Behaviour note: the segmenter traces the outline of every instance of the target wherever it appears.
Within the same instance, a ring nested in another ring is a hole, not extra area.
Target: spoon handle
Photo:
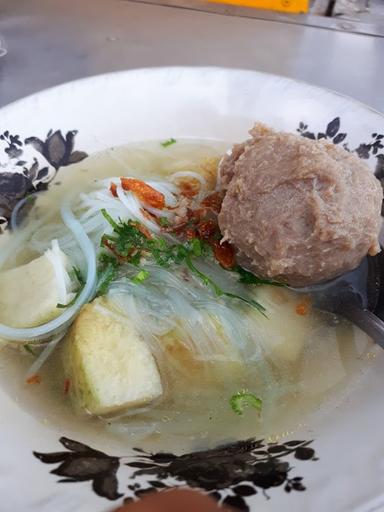
[[[372,338],[372,340],[384,349],[384,321],[383,321],[373,313],[354,304],[349,304],[344,306],[340,312],[342,315],[353,323]]]

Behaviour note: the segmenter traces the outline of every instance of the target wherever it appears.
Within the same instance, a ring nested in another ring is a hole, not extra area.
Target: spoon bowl
[[[365,332],[377,343],[384,348],[384,306],[384,251],[373,257],[367,256],[357,268],[330,281],[307,287],[293,289],[297,292],[310,294],[313,306],[319,309],[339,315],[349,320]]]

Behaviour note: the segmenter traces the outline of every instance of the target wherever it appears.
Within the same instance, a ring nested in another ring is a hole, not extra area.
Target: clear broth
[[[300,298],[289,290],[270,288],[263,290],[262,295],[272,308],[284,308],[290,318],[288,324],[277,315],[269,326],[263,323],[268,343],[268,328],[276,346],[264,363],[274,379],[280,383],[279,392],[271,401],[266,400],[269,390],[261,385],[259,367],[251,363],[229,363],[219,362],[202,364],[193,360],[179,348],[170,350],[169,355],[174,363],[174,371],[167,372],[168,388],[173,390],[162,402],[142,414],[115,420],[105,420],[76,413],[71,404],[70,393],[65,394],[60,348],[55,351],[40,371],[41,384],[25,384],[25,374],[35,358],[25,351],[8,347],[2,348],[0,363],[0,384],[17,403],[49,428],[71,435],[102,439],[108,444],[125,444],[159,450],[184,451],[209,447],[225,441],[257,436],[275,440],[304,425],[310,426],[314,416],[329,411],[336,406],[359,379],[366,367],[372,344],[367,336],[349,324],[334,317],[314,310],[304,317],[297,315],[296,307]],[[93,155],[82,162],[60,171],[47,192],[38,197],[34,214],[39,216],[58,207],[61,198],[74,190],[85,192],[93,188],[95,179],[119,175],[159,178],[180,170],[197,170],[214,179],[212,172],[220,156],[230,146],[226,143],[197,141],[180,141],[165,149],[157,142],[135,143]],[[264,399],[262,414],[253,409],[247,409],[242,416],[235,414],[228,403],[232,395],[241,389],[247,389]],[[290,355],[290,345],[298,340],[302,340],[295,356]],[[32,256],[24,253],[17,258],[18,265]],[[0,241],[0,248],[7,243],[11,235],[7,234]]]

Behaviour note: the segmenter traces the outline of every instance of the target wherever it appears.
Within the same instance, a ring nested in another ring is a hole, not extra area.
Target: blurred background
[[[6,104],[28,94],[70,80],[96,74],[137,67],[178,65],[221,66],[254,69],[301,79],[354,97],[384,111],[384,0],[313,0],[306,4],[307,0],[234,0],[236,5],[196,0],[160,0],[156,1],[98,0],[0,0],[0,56],[7,48],[7,55],[0,58],[0,105]],[[261,3],[283,11],[308,9],[306,13],[293,13],[256,9],[248,5]],[[245,2],[248,7],[237,5]]]

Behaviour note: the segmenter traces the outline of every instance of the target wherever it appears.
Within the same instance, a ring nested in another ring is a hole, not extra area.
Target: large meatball
[[[226,192],[219,217],[219,224],[225,239],[233,243],[238,252],[238,261],[257,275],[282,281],[294,286],[305,286],[333,278],[356,267],[366,254],[375,255],[380,249],[378,238],[381,222],[382,187],[366,164],[355,155],[338,146],[323,140],[315,141],[293,134],[274,131],[258,123],[251,131],[252,139],[236,146],[233,154],[224,156],[219,169],[222,185]]]

